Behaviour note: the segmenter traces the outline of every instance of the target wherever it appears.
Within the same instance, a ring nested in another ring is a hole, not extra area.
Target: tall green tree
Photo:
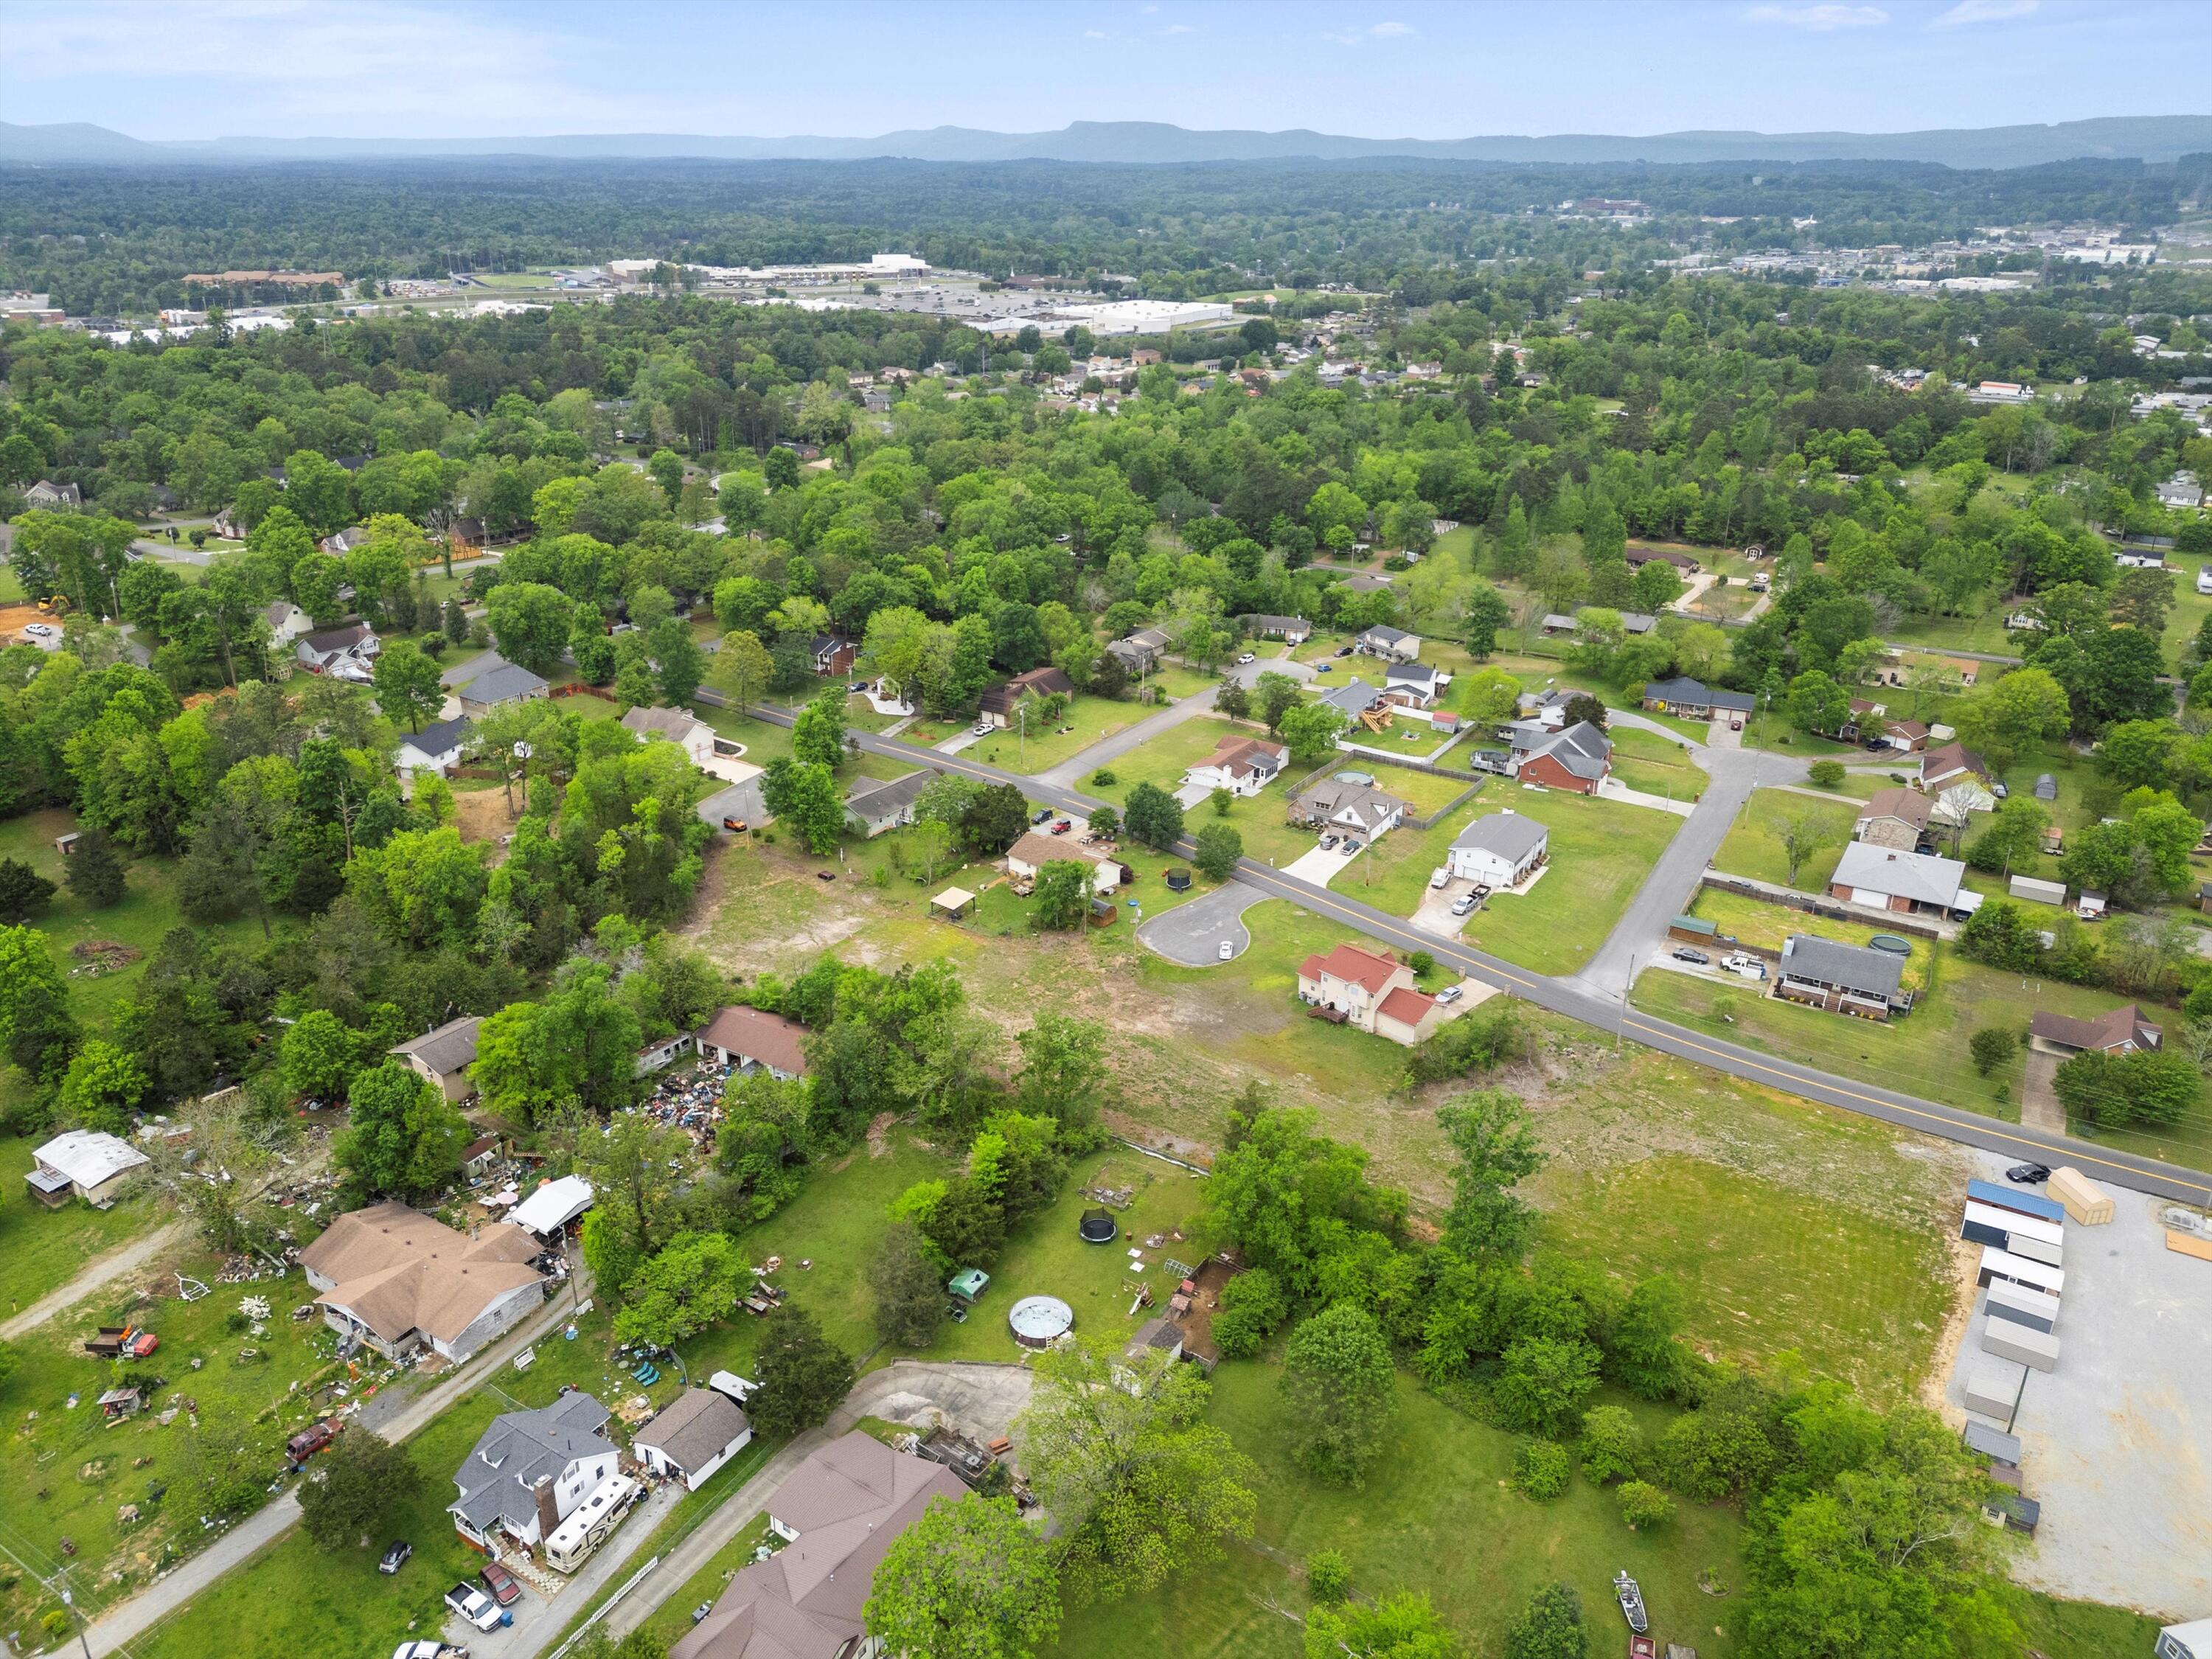
[[[414,1198],[431,1193],[452,1179],[459,1170],[460,1152],[471,1136],[468,1123],[436,1086],[398,1060],[389,1060],[353,1078],[349,1092],[349,1127],[335,1144],[336,1160],[364,1194]]]
[[[921,1516],[892,1541],[874,1573],[864,1616],[869,1633],[882,1643],[886,1652],[921,1659],[1025,1659],[1052,1641],[1060,1625],[1060,1606],[1051,1549],[1037,1529],[1023,1521],[1012,1499],[969,1493],[956,1500],[934,1498]]]
[[[1285,1348],[1279,1389],[1285,1403],[1299,1425],[1294,1455],[1304,1468],[1331,1484],[1358,1487],[1380,1450],[1396,1407],[1396,1376],[1389,1344],[1372,1317],[1363,1308],[1340,1303],[1305,1319],[1295,1328]]]
[[[777,1312],[757,1359],[759,1388],[748,1400],[748,1413],[763,1432],[780,1438],[819,1426],[845,1398],[855,1380],[852,1359],[827,1338],[812,1316],[802,1307],[789,1304]]]
[[[442,704],[444,695],[439,665],[411,641],[400,640],[386,642],[379,654],[374,672],[374,685],[380,706],[389,717],[407,721],[410,732],[419,732],[422,720],[434,716]]]
[[[1517,1182],[1541,1167],[1544,1158],[1522,1102],[1502,1091],[1486,1089],[1439,1108],[1437,1120],[1455,1152],[1454,1198],[1444,1224],[1445,1247],[1470,1258],[1517,1258],[1525,1247],[1534,1223],[1533,1211],[1513,1189]]]

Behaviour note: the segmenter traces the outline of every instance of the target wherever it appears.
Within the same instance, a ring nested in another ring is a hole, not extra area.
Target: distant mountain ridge
[[[1164,123],[1077,121],[1057,131],[1012,134],[948,126],[860,137],[796,136],[775,138],[653,134],[410,139],[227,137],[197,141],[143,141],[86,122],[27,125],[0,122],[0,165],[234,164],[281,161],[506,156],[592,159],[849,160],[899,158],[957,163],[1038,160],[1126,165],[1310,159],[1329,161],[1385,157],[1518,164],[1874,161],[1930,162],[1960,168],[2010,168],[2083,158],[2170,161],[2187,154],[2212,151],[2212,115],[2109,117],[2066,123],[1899,133],[1685,131],[1638,137],[1610,135],[1498,136],[1444,140],[1360,138],[1310,131],[1194,131]]]

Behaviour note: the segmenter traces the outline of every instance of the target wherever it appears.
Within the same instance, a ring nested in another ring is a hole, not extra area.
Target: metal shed
[[[2063,1228],[2057,1224],[2004,1210],[1970,1199],[1966,1205],[1960,1237],[2024,1254],[2017,1246],[2021,1240],[2055,1247],[2063,1243]]]
[[[2061,1343],[2054,1334],[2039,1332],[2006,1322],[1995,1322],[1985,1325],[1981,1345],[1984,1352],[2046,1372],[2056,1370]]]
[[[1978,1285],[1984,1286],[1997,1279],[2008,1280],[2056,1297],[2063,1295],[2065,1275],[2062,1269],[1991,1247],[1984,1247],[1978,1271]]]
[[[2049,1333],[2055,1328],[2060,1307],[2057,1297],[2003,1280],[1996,1280],[1988,1288],[1984,1308],[1989,1319],[2009,1321],[2040,1332]]]
[[[2011,1236],[2008,1248],[2011,1254],[2056,1268],[2063,1266],[2063,1247],[2059,1244],[2023,1236],[2016,1230]]]
[[[2063,908],[2065,901],[2066,889],[2064,883],[2014,874],[2009,882],[2008,893],[2013,898]]]
[[[2025,1380],[2025,1367],[1990,1354],[1975,1361],[1964,1386],[1964,1404],[1966,1409],[2010,1425]]]
[[[2054,1170],[2048,1183],[2048,1190],[2063,1206],[2066,1215],[2083,1226],[2110,1224],[2113,1216],[2113,1201],[2108,1194],[2072,1166],[2062,1166]]]
[[[1965,1443],[1971,1450],[2015,1467],[2020,1464],[2021,1455],[2021,1441],[2013,1435],[1991,1429],[1984,1425],[1970,1421],[1965,1426],[1963,1437]]]
[[[2052,1223],[2063,1222],[2067,1213],[2060,1203],[2054,1200],[1986,1181],[1977,1179],[1969,1180],[1967,1193],[1969,1200]]]

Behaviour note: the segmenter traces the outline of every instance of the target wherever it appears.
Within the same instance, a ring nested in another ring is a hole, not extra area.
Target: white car
[[[1459,1000],[1463,994],[1463,987],[1455,984],[1445,988],[1436,994],[1435,1000],[1441,1005],[1447,1005]]]
[[[1451,908],[1451,915],[1462,918],[1472,912],[1477,902],[1474,895],[1466,894],[1455,900]]]
[[[1255,653],[1248,652],[1239,655],[1236,659],[1237,665],[1252,665],[1256,659]]]
[[[1233,943],[1224,939],[1218,945],[1218,960],[1228,961],[1233,958],[1235,952]]]
[[[42,637],[51,635],[54,631],[51,625],[40,623],[33,623],[26,625],[24,631],[30,635]]]
[[[972,729],[974,733],[978,736],[990,734],[995,728],[989,720],[981,720]]]
[[[1439,867],[1433,871],[1428,884],[1429,888],[1433,890],[1442,889],[1447,884],[1449,878],[1448,868]]]

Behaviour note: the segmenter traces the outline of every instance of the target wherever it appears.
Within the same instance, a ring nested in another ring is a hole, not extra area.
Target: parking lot
[[[2027,1370],[2012,1431],[2021,1440],[2023,1492],[2043,1506],[2038,1536],[2021,1549],[2014,1576],[2051,1594],[2141,1608],[2172,1620],[2202,1616],[2212,1605],[2212,1264],[2166,1249],[2159,1201],[2100,1181],[2116,1201],[2113,1222],[2096,1228],[2066,1223],[2059,1358],[2054,1371]],[[1954,1420],[1963,1420],[1963,1379],[1980,1358],[1984,1316],[1979,1297],[1945,1395]],[[2000,1181],[2008,1160],[1981,1154],[1984,1176]]]

